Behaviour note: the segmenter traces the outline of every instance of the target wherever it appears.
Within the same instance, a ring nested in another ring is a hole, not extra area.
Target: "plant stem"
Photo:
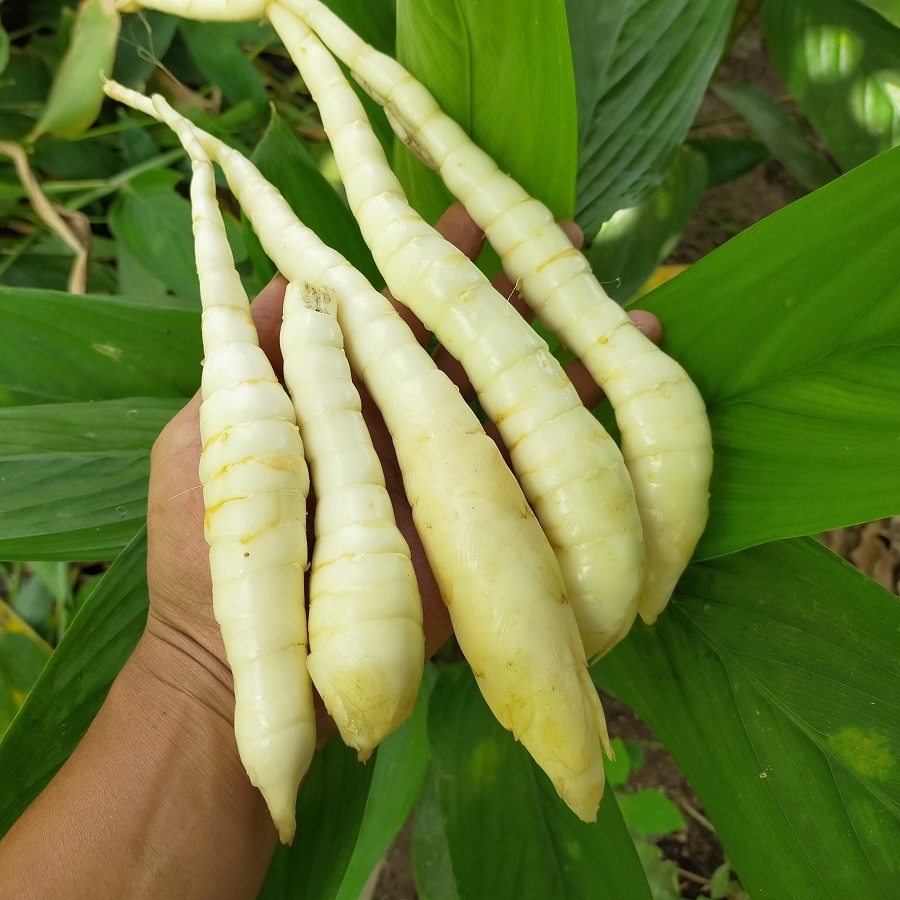
[[[125,187],[131,179],[144,172],[162,168],[179,159],[184,155],[180,146],[127,169],[107,180],[101,186],[72,198],[65,204],[65,209],[76,210],[119,190]]]

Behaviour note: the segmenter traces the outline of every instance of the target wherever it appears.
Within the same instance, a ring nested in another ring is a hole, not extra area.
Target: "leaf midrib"
[[[750,684],[776,709],[789,721],[805,734],[810,741],[816,746],[832,767],[835,764],[853,778],[866,792],[879,799],[896,819],[900,819],[900,806],[877,787],[853,770],[820,739],[817,732],[793,711],[791,707],[767,687],[763,681],[741,662],[739,657],[733,654],[705,630],[694,618],[679,611],[676,604],[672,611],[683,622],[701,636],[706,644],[715,654],[727,673],[733,668],[739,670]],[[742,727],[746,730],[742,716],[741,718]]]

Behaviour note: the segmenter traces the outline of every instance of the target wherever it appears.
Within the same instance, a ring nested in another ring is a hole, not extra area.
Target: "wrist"
[[[209,639],[191,635],[155,615],[151,606],[146,627],[132,658],[132,663],[148,680],[156,683],[160,690],[174,702],[191,706],[193,714],[220,719],[233,728],[234,714],[234,696],[232,675],[224,656],[224,648],[216,646],[216,639],[221,646],[221,639],[218,634]]]
[[[0,870],[11,873],[0,887],[2,896],[43,897],[170,897],[175,884],[179,898],[244,898],[257,895],[278,838],[261,794],[250,783],[239,758],[233,731],[233,698],[228,668],[205,650],[154,622],[149,626],[112,687],[100,711],[72,756],[3,840]],[[54,846],[53,862],[47,863],[45,849]]]

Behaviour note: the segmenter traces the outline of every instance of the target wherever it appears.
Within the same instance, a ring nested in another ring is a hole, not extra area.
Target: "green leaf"
[[[387,852],[406,821],[420,792],[427,768],[429,755],[426,731],[426,714],[432,687],[436,679],[436,670],[432,664],[427,664],[412,716],[403,726],[387,738],[379,748],[363,820],[353,853],[335,900],[358,900],[371,873],[380,860]]]
[[[630,760],[632,771],[636,771],[640,770],[644,763],[645,759],[645,748],[643,743],[635,741],[625,741],[625,745]]]
[[[244,100],[260,108],[261,115],[268,105],[268,96],[260,75],[240,43],[240,30],[244,27],[242,23],[235,24],[224,22],[196,22],[185,19],[180,23],[179,31],[194,61],[206,82],[211,86],[220,88],[227,101],[233,105]]]
[[[606,791],[597,822],[589,825],[579,820],[557,795],[548,778],[536,768],[525,750],[496,722],[485,703],[467,664],[459,664],[443,669],[432,694],[428,718],[428,731],[452,866],[461,900],[489,897],[500,900],[525,896],[580,898],[650,898],[632,840],[624,826],[612,790]],[[515,848],[516,853],[500,853],[497,848]]]
[[[369,43],[382,52],[393,55],[395,43],[396,21],[396,0],[329,0],[327,5],[344,21]]]
[[[374,766],[359,764],[355,751],[345,746],[335,734],[316,756],[302,784],[297,803],[297,833],[292,846],[278,845],[258,900],[279,900],[289,897],[295,900],[324,900],[335,896],[349,861],[362,820]]]
[[[637,623],[628,639],[593,669],[600,683],[631,706],[661,740],[698,793],[744,885],[754,898],[855,898],[878,900],[891,895],[900,875],[900,710],[892,700],[900,694],[900,607],[897,598],[808,538],[774,543],[690,567],[665,615],[652,628]]]
[[[40,290],[66,290],[74,261],[72,250],[66,246],[57,235],[47,232],[37,232],[22,239],[5,242],[8,255],[0,264],[0,277],[7,288],[28,288]],[[115,277],[111,270],[102,264],[91,263],[88,270],[87,291],[94,293],[112,293],[115,289]],[[91,241],[92,249],[97,248],[97,239]],[[31,219],[30,210],[22,217]]]
[[[415,883],[419,900],[460,900],[454,879],[442,814],[434,766],[428,768],[417,804],[413,823],[412,852]]]
[[[94,141],[47,140],[38,142],[34,149],[31,162],[33,170],[40,173],[40,179],[78,180],[83,179],[106,179],[117,175],[121,168],[121,161],[115,152],[104,144]]]
[[[133,398],[89,403],[48,404],[0,409],[0,559],[112,559],[143,525],[146,514],[150,451],[157,434],[185,402],[180,399]]]
[[[727,861],[715,869],[709,880],[710,900],[725,900],[731,881],[731,866]]]
[[[647,0],[638,4],[627,0],[598,3],[588,0],[566,0],[578,97],[578,122],[579,140],[576,220],[586,234],[593,234],[618,210],[636,206],[662,181],[694,118],[723,47],[736,5],[736,0]]]
[[[607,782],[610,787],[620,787],[627,783],[628,778],[632,770],[630,755],[624,742],[618,738],[613,738],[611,742],[616,760],[604,759],[604,764]]]
[[[576,153],[576,113],[573,74],[563,0],[431,0],[399,0],[397,8],[397,58],[431,91],[442,106],[505,171],[511,171],[528,191],[546,203],[558,216],[571,217],[574,206]],[[438,177],[412,158],[399,144],[393,164],[413,206],[428,220],[434,222],[451,202]]]
[[[900,174],[900,148],[875,159],[757,224],[639,301],[659,316],[665,331],[664,348],[690,372],[707,403],[715,446],[709,524],[695,556],[706,559],[773,539],[802,535],[897,513],[900,494],[900,468],[896,465],[900,418],[900,273],[896,254],[900,233],[895,191]]]
[[[779,160],[800,185],[810,191],[817,189],[835,178],[838,174],[832,166],[809,145],[802,131],[786,110],[764,91],[752,83],[735,83],[717,85],[714,89],[717,95],[744,116],[750,126],[770,150],[775,159]]]
[[[199,332],[199,312],[161,306],[148,306],[124,298],[75,296],[61,292],[0,288],[0,319],[3,323],[4,347],[0,357],[0,407],[8,405],[122,398],[134,396],[189,397],[199,386],[199,365],[202,355]]]
[[[70,600],[72,595],[70,566],[66,563],[49,561],[30,560],[27,567],[47,586],[54,600],[60,603],[64,603]]]
[[[86,731],[100,707],[114,679],[132,651],[145,625],[148,600],[146,582],[146,540],[143,530],[120,555],[75,618],[0,744],[0,772],[13,773],[0,797],[0,837],[6,832],[67,759]]]
[[[45,110],[31,138],[47,133],[60,137],[71,138],[83,132],[93,123],[100,111],[104,99],[103,75],[112,71],[119,31],[120,18],[113,0],[81,0],[68,49],[56,71]]]
[[[707,188],[710,189],[734,180],[751,171],[758,165],[769,158],[769,153],[765,145],[758,141],[721,138],[707,138],[688,141],[686,145],[701,153],[705,157],[708,167]]]
[[[7,32],[0,24],[0,74],[1,76],[6,69],[10,58],[10,40]]]
[[[681,900],[681,892],[679,886],[678,867],[675,861],[665,859],[661,849],[654,844],[643,841],[636,841],[636,847],[649,884],[651,889],[653,900]]]
[[[624,820],[628,827],[637,832],[648,835],[662,835],[685,828],[685,823],[678,809],[660,789],[648,789],[629,794],[618,794],[617,799]]]
[[[0,599],[0,739],[8,729],[11,722],[38,678],[51,654],[51,648],[6,604]]]
[[[172,305],[172,295],[168,295],[165,283],[143,265],[123,243],[117,242],[117,271],[119,282],[119,292],[123,297],[142,299],[145,303],[148,298],[155,298]],[[194,304],[188,303],[189,308]]]
[[[39,628],[51,614],[54,606],[54,597],[47,584],[40,577],[32,576],[26,580],[13,601],[13,611],[32,627]]]
[[[252,160],[266,178],[275,185],[306,226],[314,230],[325,243],[337,250],[377,287],[383,286],[383,280],[360,233],[358,225],[347,207],[321,173],[304,145],[289,126],[273,110],[271,122],[263,138],[253,153]],[[258,255],[263,252],[248,226],[246,239]]]
[[[194,301],[199,309],[199,285],[196,272],[190,203],[175,191],[175,186],[182,178],[170,170],[156,170],[141,174],[130,180],[118,195],[109,213],[109,226],[114,235],[141,263],[161,280],[177,295]]]
[[[847,170],[900,142],[900,31],[876,13],[851,0],[770,0],[764,7],[767,45],[778,73],[840,166]]]
[[[874,10],[894,25],[900,27],[900,0],[858,0],[863,4]]]
[[[585,253],[593,270],[602,281],[606,292],[618,302],[623,302],[635,294],[646,282],[658,264],[673,250],[706,190],[707,168],[703,155],[688,147],[682,147],[677,153],[674,163],[661,184],[636,207],[615,213],[603,226],[591,246]]]

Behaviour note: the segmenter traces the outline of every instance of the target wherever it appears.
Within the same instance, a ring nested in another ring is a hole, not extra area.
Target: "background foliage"
[[[585,231],[591,261],[619,300],[629,301],[671,247],[706,188],[737,176],[772,155],[811,193],[640,300],[665,323],[666,348],[690,370],[709,404],[716,454],[709,527],[667,613],[653,629],[641,625],[592,671],[598,684],[636,709],[690,777],[751,897],[884,898],[899,884],[900,722],[897,710],[900,609],[895,598],[803,535],[900,512],[896,450],[900,424],[900,279],[896,190],[900,172],[900,15],[893,0],[772,0],[762,4],[768,46],[795,104],[734,82],[718,90],[756,134],[756,140],[691,142],[689,128],[719,60],[755,5],[734,0],[456,1],[335,0],[331,5],[378,47],[398,55],[498,160],[561,215],[574,215]],[[0,558],[9,606],[0,606],[0,731],[0,770],[12,774],[0,805],[2,834],[72,752],[140,633],[146,609],[144,522],[149,452],[154,437],[199,382],[199,310],[183,155],[166,129],[100,100],[98,69],[132,86],[163,91],[203,126],[250,154],[306,221],[378,283],[379,276],[343,200],[317,116],[272,30],[258,23],[201,25],[154,13],[114,17],[103,0],[7,2],[0,6],[0,139],[10,161],[0,160]],[[274,859],[263,897],[353,898],[413,808],[416,884],[421,897],[678,897],[651,837],[677,826],[670,808],[607,793],[595,826],[575,821],[524,753],[490,717],[463,663],[430,666],[414,717],[364,769],[333,740],[319,756],[298,800],[300,822],[315,825]],[[394,140],[383,116],[369,103],[373,120],[415,204],[434,220],[448,202],[442,187]],[[256,291],[274,271],[229,195],[222,191],[230,240],[248,291]],[[711,898],[735,893],[727,869],[706,887]],[[74,250],[87,260],[83,290],[72,279]],[[58,221],[36,201],[34,182],[57,208]]]

